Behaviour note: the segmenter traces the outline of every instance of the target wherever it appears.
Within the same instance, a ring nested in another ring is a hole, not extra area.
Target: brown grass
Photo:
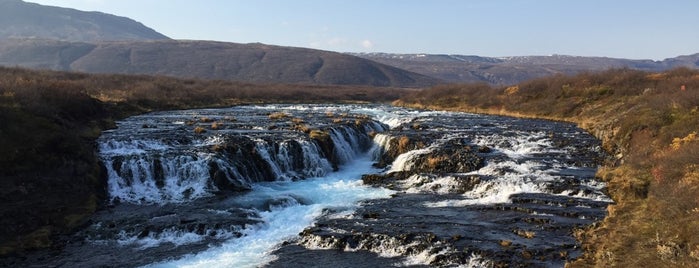
[[[427,166],[432,169],[436,168],[440,165],[439,164],[447,160],[447,156],[443,155],[439,155],[441,156],[429,156],[427,159]]]
[[[210,127],[212,130],[216,130],[220,129],[223,125],[223,123],[219,122],[213,122]]]
[[[289,117],[289,114],[282,112],[273,112],[268,115],[269,118],[273,120],[279,120],[284,119]]]
[[[410,138],[406,136],[401,136],[398,140],[398,151],[401,152],[405,152],[409,151],[409,147],[411,142]]]
[[[330,139],[330,135],[327,131],[317,130],[312,130],[309,132],[309,136],[312,140],[313,139],[321,141],[327,141]]]
[[[576,267],[685,267],[698,266],[699,260],[699,168],[699,142],[695,134],[699,128],[699,71],[681,68],[661,73],[653,73],[624,69],[617,69],[599,73],[585,73],[574,76],[560,76],[538,79],[507,87],[492,87],[482,84],[437,86],[402,98],[395,104],[417,107],[554,119],[575,122],[602,140],[605,148],[613,156],[598,172],[597,176],[608,184],[608,192],[616,203],[608,207],[608,216],[601,223],[576,233],[586,250],[584,257],[568,265]]]

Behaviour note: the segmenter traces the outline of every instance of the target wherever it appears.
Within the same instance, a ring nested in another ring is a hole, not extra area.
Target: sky
[[[370,0],[94,0],[25,0],[41,4],[73,8],[86,11],[98,11],[131,18],[173,39],[210,40],[243,43],[262,43],[286,46],[304,47],[341,52],[375,52],[477,55],[495,57],[562,54],[568,55],[660,60],[677,56],[699,53],[699,0]]]

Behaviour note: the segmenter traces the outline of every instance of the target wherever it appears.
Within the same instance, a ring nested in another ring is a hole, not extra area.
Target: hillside
[[[596,73],[586,73],[573,76],[561,75],[524,82],[511,87],[496,87],[480,84],[439,86],[403,97],[397,104],[415,107],[544,118],[574,122],[602,140],[604,148],[610,155],[608,162],[598,170],[597,177],[607,183],[607,190],[615,203],[607,208],[608,216],[599,224],[576,232],[586,252],[583,258],[573,263],[572,267],[696,267],[699,262],[699,235],[696,231],[699,221],[699,141],[697,134],[699,123],[699,71],[686,68],[679,68],[660,73],[655,73],[626,69],[619,69]]]
[[[413,54],[371,53],[353,53],[353,55],[418,73],[455,83],[466,83],[483,82],[493,85],[510,85],[536,78],[544,77],[556,74],[564,74],[571,75],[587,71],[602,71],[612,68],[628,68],[647,71],[661,71],[678,67],[699,68],[699,54],[681,56],[660,61],[644,60],[635,60],[601,57],[588,57],[557,55],[547,56],[528,56],[493,58],[488,57],[457,55]]]
[[[363,85],[397,87],[425,87],[439,83],[436,79],[357,57],[328,51],[260,44],[242,44],[207,41],[183,41],[179,40],[102,42],[93,43],[27,39],[0,40],[0,65],[32,68],[96,73],[140,74],[174,76],[172,77],[230,80],[267,83],[304,83],[328,85]]]
[[[140,23],[128,18],[97,12],[86,12],[73,9],[48,6],[24,2],[20,0],[0,0],[0,39],[15,38],[29,38],[83,41],[132,40],[157,40],[167,39],[169,38]]]

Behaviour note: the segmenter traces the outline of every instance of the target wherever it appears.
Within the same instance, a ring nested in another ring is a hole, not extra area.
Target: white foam
[[[574,197],[596,201],[607,202],[611,203],[614,201],[602,192],[598,191],[594,191],[589,193],[585,193],[582,191],[565,190],[557,195]]]
[[[120,155],[125,155],[143,154],[149,151],[164,151],[169,149],[172,147],[158,140],[143,140],[139,139],[131,140],[121,140],[119,141],[111,139],[110,140],[99,142],[99,150],[100,154],[113,156]]]
[[[484,167],[474,172],[466,173],[470,175],[489,176],[495,178],[482,181],[470,191],[466,192],[463,196],[464,199],[433,202],[427,202],[424,206],[431,207],[439,207],[481,205],[507,203],[511,202],[510,196],[514,194],[525,193],[543,193],[547,192],[546,187],[547,183],[554,181],[556,177],[552,175],[546,170],[542,170],[538,163],[529,161],[519,163],[512,161],[504,161],[500,162],[491,162]]]
[[[235,233],[229,230],[206,230],[201,234],[199,234],[192,232],[173,229],[169,229],[156,233],[152,232],[148,235],[144,237],[138,237],[138,234],[128,234],[124,231],[120,232],[116,241],[120,246],[134,245],[141,249],[145,249],[159,246],[163,244],[168,243],[178,246],[195,243],[202,241],[206,238],[223,239],[227,239],[235,237]],[[101,241],[95,241],[98,243]]]
[[[433,177],[416,174],[411,176],[407,179],[401,182],[401,188],[407,189],[405,193],[427,193],[448,194],[455,193],[463,184],[453,176],[445,176],[433,178]]]
[[[315,218],[321,215],[326,208],[341,208],[350,209],[356,207],[358,201],[368,199],[389,197],[393,192],[389,190],[369,187],[362,184],[359,179],[362,174],[366,174],[376,170],[371,167],[371,161],[367,156],[360,160],[354,161],[343,167],[340,172],[332,173],[325,177],[294,182],[280,182],[260,183],[249,195],[262,195],[275,196],[292,195],[304,200],[306,204],[300,204],[274,207],[269,211],[261,211],[259,214],[263,223],[242,230],[243,237],[229,240],[221,245],[199,253],[185,256],[180,259],[148,265],[152,267],[258,267],[272,261],[276,258],[271,254],[281,242],[297,237],[298,233],[312,224]]]
[[[214,186],[209,183],[209,171],[208,166],[209,156],[205,154],[187,155],[163,156],[157,162],[151,157],[146,155],[124,159],[119,167],[114,167],[114,160],[105,160],[105,164],[108,174],[108,186],[111,199],[117,198],[122,201],[139,204],[148,203],[182,202],[211,195],[211,192],[217,190]],[[162,170],[163,187],[158,187],[155,176],[155,164]]]
[[[437,111],[424,111],[410,110],[395,108],[390,111],[386,109],[381,107],[377,108],[363,107],[358,107],[352,111],[358,113],[370,115],[374,119],[382,123],[388,125],[392,129],[396,128],[403,125],[411,122],[417,118],[423,118],[431,116],[439,115],[450,114],[450,112]]]
[[[205,138],[204,140],[194,144],[194,146],[206,146],[219,145],[224,143],[224,137],[221,135],[213,135]]]
[[[391,236],[379,234],[370,234],[371,237],[361,241],[354,247],[350,247],[349,243],[343,250],[345,251],[352,252],[363,250],[375,253],[379,256],[385,258],[404,258],[400,265],[406,266],[427,265],[431,265],[439,255],[450,254],[454,253],[455,249],[445,245],[439,241],[434,242],[430,247],[425,248],[417,242],[407,244]],[[319,236],[312,236],[308,237],[304,237],[303,244],[306,248],[313,249],[335,249],[335,242],[332,238],[325,240]],[[468,263],[458,266],[459,267],[492,267],[492,262],[475,253],[470,256]],[[447,264],[447,266],[452,267],[452,265]]]
[[[492,134],[476,136],[473,140],[474,143],[480,146],[486,146],[492,148],[505,154],[511,158],[518,159],[535,153],[554,152],[552,141],[550,140],[545,132],[529,132],[515,131],[513,135],[503,135],[492,133]]]
[[[434,149],[431,147],[420,149],[409,151],[400,155],[395,159],[387,173],[397,172],[402,171],[409,171],[413,168],[415,158],[416,158],[424,154],[430,153]]]

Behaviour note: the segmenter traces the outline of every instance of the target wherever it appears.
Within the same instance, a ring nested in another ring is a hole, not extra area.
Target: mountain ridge
[[[214,41],[173,40],[131,19],[99,12],[89,12],[66,8],[47,6],[15,0],[0,0],[0,65],[42,69],[96,73],[163,75],[175,77],[232,80],[259,83],[295,83],[375,86],[420,88],[442,83],[487,83],[493,85],[510,85],[537,78],[559,74],[572,75],[582,72],[601,71],[614,68],[627,68],[648,71],[662,71],[677,67],[699,68],[699,54],[685,55],[660,61],[560,55],[539,56],[486,57],[473,55],[441,54],[341,53],[306,48],[277,46],[257,43],[243,44]]]
[[[49,39],[77,41],[103,41],[126,40],[161,40],[170,38],[130,18],[94,11],[90,12],[67,8],[48,6],[16,0],[0,0],[0,39],[15,38],[26,38]]]
[[[245,44],[211,41],[181,40],[113,41],[91,42],[74,42],[51,40],[25,39],[0,39],[0,65],[40,69],[94,73],[138,74],[161,75],[185,78],[192,78],[230,80],[263,83],[305,83],[327,85],[366,85],[386,87],[403,87],[410,88],[431,86],[441,82],[434,78],[353,56],[334,52],[303,48],[279,46],[257,43]]]
[[[567,55],[535,56],[487,57],[471,55],[445,54],[424,54],[420,53],[406,54],[382,53],[347,53],[349,54],[440,79],[452,83],[464,83],[483,82],[494,85],[503,85],[514,84],[528,80],[558,74],[565,74],[570,75],[588,71],[601,71],[613,68],[627,68],[648,71],[662,71],[678,67],[684,67],[699,69],[699,53],[690,55],[684,55],[659,61],[649,60],[639,60],[605,57],[573,56]]]

